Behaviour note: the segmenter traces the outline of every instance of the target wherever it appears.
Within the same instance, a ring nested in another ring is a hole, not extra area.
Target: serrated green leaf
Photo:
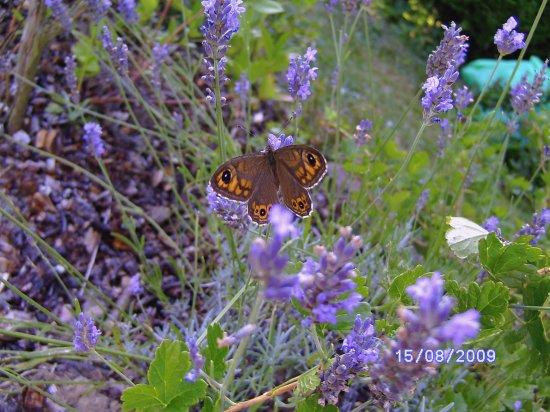
[[[189,352],[183,352],[183,342],[179,341],[172,341],[164,340],[155,353],[155,357],[151,364],[147,374],[149,383],[154,387],[161,401],[166,405],[182,391],[182,381],[185,373],[189,371],[191,366]]]
[[[389,296],[401,300],[405,292],[406,287],[412,285],[420,277],[424,274],[424,270],[422,265],[418,265],[413,269],[409,270],[395,277],[392,282],[389,288],[388,293]]]
[[[337,406],[331,405],[321,406],[318,402],[318,395],[314,395],[300,402],[296,406],[296,412],[337,412],[338,410]]]
[[[187,384],[183,387],[183,391],[169,403],[165,410],[167,412],[183,412],[188,411],[189,407],[199,402],[199,400],[203,398],[206,392],[206,383],[202,380],[198,380],[194,383],[184,382]]]
[[[214,323],[208,327],[207,334],[207,346],[203,349],[202,353],[205,359],[205,364],[204,368],[207,373],[215,379],[218,380],[222,378],[226,369],[225,359],[229,351],[228,347],[218,348],[217,340],[223,338],[223,331],[219,323]]]
[[[458,258],[463,259],[478,252],[478,243],[487,236],[489,232],[475,223],[463,217],[452,217],[448,216],[446,219],[447,224],[452,227],[446,231],[445,235],[448,245]]]
[[[320,378],[318,374],[318,369],[316,368],[307,372],[298,378],[298,382],[297,386],[295,390],[295,396],[306,396],[311,391],[317,388],[320,383]]]
[[[125,389],[120,399],[123,401],[122,408],[123,411],[138,409],[160,408],[164,406],[162,402],[158,398],[157,392],[155,390],[152,386],[145,384],[139,384],[135,386]]]

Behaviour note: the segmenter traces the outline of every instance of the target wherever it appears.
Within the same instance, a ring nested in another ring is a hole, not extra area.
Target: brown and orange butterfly
[[[248,202],[248,213],[252,220],[260,225],[268,223],[269,212],[273,204],[282,203],[295,214],[302,218],[310,215],[312,211],[312,202],[308,191],[319,183],[327,172],[327,164],[325,159],[319,151],[307,145],[290,145],[274,150],[269,145],[266,149],[260,152],[233,158],[222,164],[214,173],[210,180],[210,184],[216,193],[228,199],[243,202]]]

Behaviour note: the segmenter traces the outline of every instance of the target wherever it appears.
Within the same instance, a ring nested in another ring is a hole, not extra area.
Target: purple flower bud
[[[285,136],[284,134],[280,134],[277,138],[274,134],[268,133],[268,144],[272,149],[273,150],[278,150],[279,148],[293,144],[293,136],[291,135]]]
[[[469,45],[467,44],[468,36],[460,34],[462,28],[456,28],[456,25],[453,21],[449,27],[442,25],[445,31],[443,39],[437,49],[431,53],[427,61],[426,74],[430,78],[435,76],[439,78],[443,77],[451,65],[456,71],[464,62],[467,49]]]
[[[123,16],[127,21],[129,23],[137,23],[139,20],[139,15],[136,13],[135,8],[136,7],[135,0],[119,0],[118,10]]]
[[[218,339],[217,343],[219,348],[233,345],[240,342],[241,340],[255,332],[258,325],[248,324],[243,327],[233,336],[228,335],[224,332],[224,336],[222,339]]]
[[[75,55],[70,55],[65,60],[65,66],[64,70],[66,81],[67,87],[69,88],[72,102],[77,104],[79,100],[79,93],[77,85],[77,79],[75,71]]]
[[[101,138],[102,129],[100,125],[94,122],[89,122],[84,125],[84,133],[83,138],[90,148],[91,147],[95,155],[101,157],[105,151],[105,147],[103,142]]]
[[[542,91],[543,85],[547,77],[546,72],[548,65],[548,60],[546,60],[542,68],[535,76],[532,84],[528,82],[525,74],[520,82],[515,85],[510,91],[511,99],[511,104],[515,112],[519,115],[526,113],[537,103],[539,102],[542,95]]]
[[[189,339],[187,343],[189,348],[190,356],[192,364],[192,368],[184,377],[185,381],[190,382],[195,382],[198,378],[200,376],[200,372],[205,362],[204,358],[201,354],[198,348],[194,339]]]
[[[510,17],[504,25],[502,29],[498,29],[494,37],[494,42],[501,56],[507,55],[524,48],[526,44],[523,40],[525,35],[523,33],[519,33],[514,30],[513,29],[517,26],[517,22],[514,17]]]
[[[487,218],[482,225],[483,228],[489,232],[496,232],[499,228],[499,220],[497,216],[490,216],[492,217]]]
[[[80,313],[78,319],[79,320],[75,320],[75,327],[73,343],[76,352],[89,352],[94,349],[97,344],[98,337],[102,333],[95,327],[93,318],[91,317],[87,319],[85,318],[83,313]]]
[[[425,91],[425,95],[422,99],[422,106],[424,110],[424,120],[430,124],[431,123],[439,122],[441,120],[434,116],[439,113],[446,112],[453,108],[452,91],[452,86],[457,79],[459,74],[451,64],[445,72],[443,76],[435,76],[428,78],[422,87]]]
[[[525,224],[522,228],[514,237],[518,237],[524,235],[529,235],[534,237],[530,242],[531,246],[537,244],[540,239],[546,232],[546,227],[550,222],[550,208],[543,208],[539,214],[535,213],[533,216],[532,223],[530,224]]]

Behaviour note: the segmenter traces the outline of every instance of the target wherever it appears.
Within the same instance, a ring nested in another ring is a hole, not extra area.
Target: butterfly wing
[[[261,152],[248,155],[240,156],[229,160],[224,163],[215,171],[210,180],[210,184],[215,192],[224,197],[229,199],[243,202],[249,200],[260,182],[262,173],[271,169],[269,165],[266,154]]]
[[[279,179],[280,190],[283,201],[286,206],[297,215],[303,218],[310,215],[312,210],[312,201],[307,189],[316,186],[321,180],[327,172],[326,161],[320,152],[313,148],[305,145],[289,145],[278,150],[274,153],[275,158],[277,175]]]
[[[264,169],[263,169],[258,179],[258,183],[248,202],[248,214],[254,222],[260,225],[268,223],[269,215],[271,209],[274,204],[279,203],[278,196],[278,188],[274,174],[272,169],[269,167]]]
[[[274,154],[277,166],[277,171],[284,169],[288,172],[299,185],[309,189],[317,185],[325,175],[327,171],[327,164],[325,158],[318,150],[306,145],[290,145],[278,149]]]

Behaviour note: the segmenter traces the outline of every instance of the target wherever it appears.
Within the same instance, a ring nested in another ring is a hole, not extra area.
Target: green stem
[[[93,353],[102,361],[112,370],[118,375],[127,383],[131,386],[135,386],[133,382],[120,371],[117,365],[110,361],[105,358],[101,355],[95,350],[93,350]]]
[[[235,353],[227,372],[220,389],[220,400],[226,390],[232,383],[234,378],[234,374],[238,364],[243,356],[249,341],[250,336],[245,336],[241,341]],[[249,319],[248,324],[256,324],[259,316],[260,310],[261,305],[264,299],[263,292],[257,293],[255,302]],[[220,402],[220,410],[223,411],[223,402]]]
[[[492,186],[494,190],[491,190],[491,197],[489,202],[486,207],[484,215],[487,216],[489,215],[493,205],[499,182],[502,168],[504,161],[511,134],[511,133],[507,131],[505,140],[503,145],[502,145],[499,158],[496,172],[494,182]],[[491,186],[490,185],[490,181],[489,179],[485,187],[485,193],[490,190]]]

